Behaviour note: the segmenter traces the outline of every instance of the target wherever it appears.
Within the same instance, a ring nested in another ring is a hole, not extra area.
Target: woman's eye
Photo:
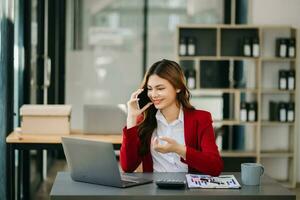
[[[164,90],[166,88],[158,88],[158,90]]]

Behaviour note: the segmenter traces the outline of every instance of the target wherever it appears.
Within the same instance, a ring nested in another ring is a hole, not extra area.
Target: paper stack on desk
[[[235,175],[223,175],[216,177],[211,176],[207,175],[191,174],[186,174],[186,177],[189,189],[190,188],[221,188],[236,189],[241,188],[240,184],[238,182],[234,176]]]

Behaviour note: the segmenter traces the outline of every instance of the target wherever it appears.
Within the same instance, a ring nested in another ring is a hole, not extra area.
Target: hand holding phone
[[[147,90],[145,93],[144,89],[138,89],[138,90],[132,93],[130,99],[127,103],[128,112],[127,115],[127,128],[132,128],[130,127],[136,126],[137,122],[137,117],[139,116],[147,109],[153,104],[147,95]],[[144,94],[141,94],[142,93]]]
[[[148,89],[146,88],[144,88],[142,92],[137,96],[139,100],[138,101],[138,105],[139,109],[141,109],[150,102],[151,102],[150,98],[148,96]]]

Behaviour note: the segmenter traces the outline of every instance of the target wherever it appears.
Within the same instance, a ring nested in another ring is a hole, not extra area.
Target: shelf
[[[280,126],[285,125],[290,126],[294,126],[295,123],[293,122],[285,122],[275,121],[271,121],[263,120],[261,123],[262,126]]]
[[[221,59],[230,60],[238,60],[236,61],[250,60],[255,61],[259,59],[258,57],[253,57],[239,56],[220,56]]]
[[[273,57],[265,57],[260,59],[263,61],[268,62],[294,62],[297,60],[294,58],[287,58]]]
[[[222,28],[229,29],[253,29],[257,28],[268,29],[281,29],[294,30],[296,29],[292,27],[287,25],[260,25],[260,26],[248,24],[216,24],[212,25],[208,24],[182,24],[177,26],[179,29],[184,28],[193,28],[197,29],[208,28],[215,28],[215,29],[219,28],[224,29]]]
[[[286,158],[293,157],[293,153],[292,152],[280,151],[262,151],[261,153],[261,157],[264,158],[282,158],[280,157]]]
[[[254,134],[251,138],[251,143],[256,144],[252,150],[224,150],[219,153],[224,157],[242,157],[254,158],[258,163],[263,159],[277,160],[284,159],[291,161],[287,163],[288,171],[287,177],[282,180],[287,187],[294,187],[296,163],[298,162],[297,149],[297,136],[299,132],[297,124],[298,116],[294,111],[295,122],[291,122],[269,121],[268,115],[270,110],[270,101],[283,102],[295,102],[295,109],[299,100],[297,87],[293,90],[278,90],[278,70],[295,70],[295,85],[298,85],[299,78],[298,67],[298,51],[294,57],[278,57],[275,55],[277,44],[276,45],[277,38],[294,38],[298,41],[298,33],[297,29],[290,26],[282,25],[261,25],[257,26],[251,25],[207,25],[193,24],[187,25],[178,26],[177,36],[194,37],[202,41],[195,43],[202,49],[196,52],[196,56],[176,56],[186,71],[193,68],[195,74],[196,89],[190,90],[193,100],[201,107],[203,102],[208,102],[212,99],[222,100],[230,106],[229,113],[231,114],[223,120],[221,116],[217,120],[213,120],[213,126],[217,128],[224,126],[243,126],[246,133]],[[240,121],[241,101],[250,102],[256,102],[257,106],[258,120],[254,122],[247,122]],[[269,141],[275,143],[281,139],[278,134],[289,138],[286,149],[267,151],[262,151],[260,143]],[[259,57],[248,57],[244,56],[244,45],[247,39],[252,40],[255,38],[259,39]],[[234,71],[241,63],[245,66],[241,74],[243,83],[251,88],[231,88],[235,85],[238,85],[240,80],[235,78]],[[228,145],[240,139],[229,134],[228,138],[223,139]],[[220,112],[221,108],[215,109],[213,103],[209,109],[213,112]],[[266,135],[272,128],[277,134],[270,134]],[[208,43],[215,44],[215,47],[208,46]],[[200,32],[201,36],[195,35]],[[227,99],[221,98],[225,96]],[[179,47],[177,40],[177,47]]]
[[[217,57],[215,56],[178,56],[179,60],[216,60]]]
[[[262,89],[261,93],[264,94],[294,94],[295,92],[295,90],[286,90],[272,89]]]
[[[270,57],[261,58],[257,57],[253,57],[237,56],[178,56],[179,60],[238,60],[236,61],[250,60],[255,61],[260,60],[264,62],[296,62],[296,59],[294,58],[288,58]]]
[[[258,93],[258,89],[249,88],[241,89],[243,88],[238,89],[234,88],[202,88],[198,89],[194,89],[190,90],[191,94],[194,95],[205,95],[209,94],[218,95],[224,93]],[[261,94],[295,94],[295,90],[288,90],[270,89],[262,89],[261,92]]]
[[[207,57],[216,56],[217,54],[216,46],[217,44],[217,39],[216,41],[217,35],[217,30],[214,28],[204,28],[200,29],[186,28],[181,28],[179,31],[178,43],[183,40],[187,42],[191,39],[193,39],[193,42],[195,46],[195,50],[194,52],[196,56],[209,56]]]
[[[226,151],[221,151],[220,153],[222,157],[256,157],[256,153],[253,151],[239,151],[230,150]]]
[[[213,120],[213,123],[216,124],[230,125],[234,125],[238,124],[238,121],[234,120]]]
[[[251,125],[255,126],[259,124],[255,121],[256,122],[245,122],[234,120],[214,120],[213,123],[215,124],[230,125]]]
[[[224,56],[233,57],[237,56],[238,57],[244,57],[244,56],[242,48],[242,44],[245,38],[259,38],[259,31],[258,27],[256,27],[250,28],[250,27],[243,29],[235,28],[237,29],[227,28],[225,27],[220,30],[220,36],[221,40],[220,45],[220,55]]]
[[[256,93],[259,91],[256,89],[246,88],[248,89],[234,89],[238,92],[243,93]]]
[[[248,122],[238,121],[238,124],[236,125],[251,125],[255,126],[259,124],[258,123],[257,121],[253,122]]]
[[[219,60],[235,60],[239,61],[246,60],[251,60],[255,61],[259,59],[259,58],[252,57],[236,56],[178,56],[179,60],[214,60],[212,61]]]
[[[187,28],[196,28],[194,29],[202,28],[200,29],[205,28],[205,29],[208,28],[213,28],[217,29],[218,28],[235,29],[242,29],[257,28],[258,26],[251,25],[245,24],[234,25],[228,24],[229,25],[225,24],[218,24],[214,25],[206,24],[183,24],[176,26],[181,29],[184,28],[184,29]]]
[[[194,95],[205,95],[209,94],[214,95],[220,95],[224,93],[252,93],[256,93],[259,91],[256,89],[233,89],[229,88],[217,89],[210,88],[212,89],[201,88],[199,89],[190,90],[191,94]]]

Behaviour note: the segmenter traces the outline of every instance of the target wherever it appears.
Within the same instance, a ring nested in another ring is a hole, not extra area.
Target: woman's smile
[[[158,105],[161,101],[162,100],[152,100],[152,101],[154,105]]]

